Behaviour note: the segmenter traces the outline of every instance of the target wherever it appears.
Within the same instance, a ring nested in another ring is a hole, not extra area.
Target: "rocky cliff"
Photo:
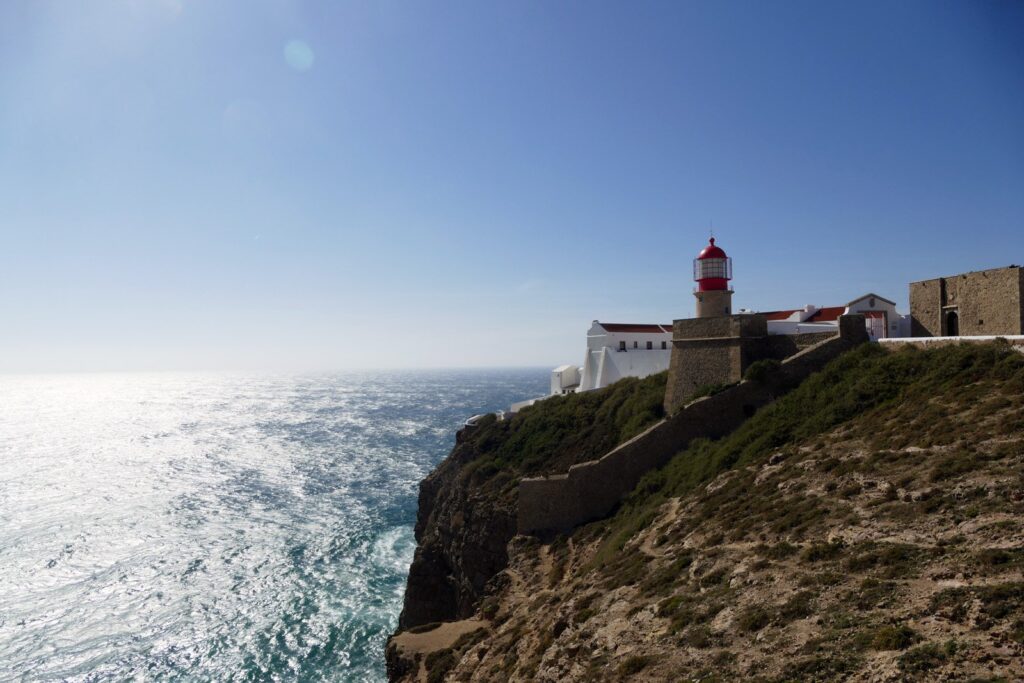
[[[466,465],[482,456],[476,439],[467,438],[467,429],[459,433],[454,451],[420,484],[418,517],[415,529],[417,548],[408,579],[404,605],[399,624],[400,629],[409,629],[433,622],[451,621],[472,615],[488,581],[508,565],[507,543],[515,535],[515,497],[501,490],[502,481],[482,482],[466,475]]]
[[[511,420],[499,421],[493,414],[478,421],[477,426],[459,431],[453,451],[421,484],[415,533],[418,545],[409,575],[398,631],[415,632],[437,623],[465,619],[476,613],[483,597],[497,593],[505,576],[501,573],[508,565],[508,545],[516,533],[516,488],[520,477],[563,471],[574,463],[595,458],[660,419],[666,377],[664,373],[643,380],[627,379],[608,389],[580,395],[553,398],[523,412]],[[388,669],[393,679],[410,667],[393,645],[387,649]]]
[[[458,444],[451,457],[424,484],[417,535],[421,543],[411,575],[402,632],[388,645],[391,680],[521,681],[816,680],[1024,680],[1024,356],[1001,344],[887,352],[873,345],[847,354],[724,439],[694,443],[662,470],[649,475],[610,519],[580,527],[568,536],[542,540],[511,536],[515,478],[538,468],[511,454],[530,454],[528,444],[608,443],[630,432],[609,430],[600,441],[591,438],[600,416],[622,425],[632,405],[608,413],[564,403],[584,419],[553,420],[534,414],[532,421],[561,424],[559,438],[516,440],[522,425],[489,426]]]

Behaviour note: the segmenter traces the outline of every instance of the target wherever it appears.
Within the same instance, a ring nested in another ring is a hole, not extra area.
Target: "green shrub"
[[[955,641],[949,641],[944,647],[934,643],[925,644],[910,650],[897,659],[897,664],[900,670],[909,673],[923,673],[942,666],[956,651]]]
[[[914,643],[919,639],[915,631],[904,625],[888,625],[879,628],[871,635],[869,643],[872,649],[881,651],[900,650],[905,649]]]
[[[701,588],[708,588],[721,585],[727,582],[728,574],[728,568],[718,568],[705,574],[699,578],[698,583]]]
[[[816,598],[815,592],[807,591],[800,591],[792,596],[779,608],[778,613],[780,620],[785,623],[810,616],[813,612],[814,602]]]
[[[691,647],[702,649],[710,647],[713,642],[712,631],[707,626],[699,625],[688,629],[682,640],[683,643]]]
[[[641,582],[649,573],[648,566],[652,558],[644,553],[626,553],[620,552],[604,566],[605,576],[604,587],[609,590],[622,586],[635,585]]]
[[[792,663],[785,667],[781,681],[812,681],[843,680],[846,675],[854,672],[860,667],[861,661],[859,657],[844,655],[818,655]]]
[[[680,607],[682,605],[689,600],[689,596],[677,595],[661,601],[657,612],[657,616],[662,617],[670,617],[674,615]]]
[[[484,599],[480,606],[481,615],[488,620],[493,620],[497,614],[500,606],[497,598],[492,596]]]
[[[1004,572],[1024,564],[1024,550],[1017,548],[1003,549],[1005,548],[989,548],[980,551],[975,554],[975,560],[977,564],[981,566],[985,573],[993,573]]]
[[[425,665],[427,672],[427,683],[443,683],[448,674],[458,661],[454,653],[451,649],[446,649],[432,652],[426,656]]]
[[[760,544],[755,548],[755,552],[764,557],[775,560],[781,560],[790,557],[798,552],[798,547],[784,541],[771,546]]]
[[[618,670],[620,675],[628,677],[641,671],[649,665],[653,661],[652,657],[644,655],[637,655],[629,657],[619,665]]]
[[[862,487],[860,483],[856,482],[852,482],[845,485],[839,490],[839,495],[843,498],[850,498],[859,494],[862,492]]]
[[[693,554],[687,551],[676,557],[673,561],[650,573],[641,583],[641,591],[645,596],[662,595],[668,592],[679,583],[685,583],[687,579],[686,569],[692,564]]]
[[[479,456],[466,471],[482,482],[502,471],[509,470],[522,475],[565,471],[573,464],[599,457],[621,443],[631,438],[664,417],[663,404],[667,373],[663,372],[644,378],[625,378],[603,389],[548,398],[524,409],[508,420],[483,419],[467,437],[467,443]]]
[[[782,364],[776,359],[764,359],[754,362],[749,366],[744,374],[744,379],[759,383],[763,383],[767,381],[777,373]]]
[[[891,581],[882,581],[872,578],[866,578],[861,584],[858,590],[849,595],[848,601],[859,610],[866,611],[886,606],[898,591],[899,584]]]
[[[759,631],[771,622],[771,616],[767,610],[759,606],[753,606],[747,608],[740,613],[737,622],[738,627],[743,631],[750,632]]]
[[[846,561],[846,569],[852,572],[864,572],[872,570],[876,571],[884,578],[901,578],[913,575],[925,553],[921,548],[909,544],[879,543],[869,542],[854,548],[854,555]]]
[[[807,562],[817,562],[837,559],[843,552],[845,545],[841,540],[825,543],[815,543],[807,547],[801,555],[801,559]]]
[[[704,543],[704,548],[709,548],[717,546],[721,544],[725,540],[724,533],[719,532],[708,535]]]
[[[934,467],[930,473],[929,478],[934,482],[946,480],[975,470],[978,466],[978,461],[975,455],[968,451],[961,450],[940,460]]]
[[[460,652],[469,648],[487,637],[488,633],[487,629],[481,628],[462,634],[453,645],[451,650]]]
[[[985,616],[994,619],[1001,619],[1011,614],[1024,612],[1024,582],[1014,582],[975,588],[974,593],[982,602],[982,611]]]
[[[1009,635],[1014,641],[1020,645],[1024,645],[1024,618],[1019,618],[1014,620],[1010,627]]]

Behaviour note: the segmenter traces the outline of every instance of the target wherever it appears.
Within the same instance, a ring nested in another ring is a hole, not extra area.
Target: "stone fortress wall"
[[[695,438],[721,438],[736,429],[760,408],[783,395],[838,356],[868,340],[863,314],[841,316],[838,334],[817,342],[782,361],[778,369],[762,382],[746,380],[713,396],[698,399],[597,460],[574,465],[564,474],[522,480],[519,485],[517,531],[522,534],[569,530],[583,523],[606,516],[628,492],[633,490],[643,475],[652,470],[663,466]],[[714,338],[717,332],[742,329],[745,322],[733,320],[741,315],[717,318],[694,319],[709,336],[696,339]],[[720,346],[713,360],[725,368],[735,361],[736,347]]]
[[[828,332],[791,335],[769,335],[765,316],[757,314],[740,314],[736,315],[675,320],[673,324],[673,346],[665,398],[666,413],[671,414],[677,410],[701,388],[721,384],[730,384],[740,381],[748,366],[759,360],[768,359],[783,360],[814,344],[835,336],[835,332]]]
[[[910,283],[911,336],[918,337],[995,335],[1024,335],[1024,268],[1011,266]],[[950,330],[949,313],[956,313],[958,330]]]

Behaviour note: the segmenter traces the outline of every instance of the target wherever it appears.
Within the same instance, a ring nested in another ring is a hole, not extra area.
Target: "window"
[[[638,349],[638,341],[634,341],[633,347],[634,349]]]
[[[648,341],[646,344],[647,351],[648,350],[652,350],[653,348],[653,343],[652,341]]]
[[[667,348],[667,343],[666,341],[662,341],[661,344],[661,348],[664,350],[668,349]]]
[[[619,351],[626,351],[626,342],[624,341],[620,341],[619,344]]]

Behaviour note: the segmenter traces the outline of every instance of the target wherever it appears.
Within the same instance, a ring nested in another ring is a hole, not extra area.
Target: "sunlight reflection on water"
[[[0,679],[62,680],[273,679],[384,680],[382,646],[396,619],[414,543],[412,535],[418,481],[449,451],[455,430],[468,415],[544,392],[546,377],[542,370],[467,372],[361,373],[316,377],[164,374],[4,377],[0,387]]]

